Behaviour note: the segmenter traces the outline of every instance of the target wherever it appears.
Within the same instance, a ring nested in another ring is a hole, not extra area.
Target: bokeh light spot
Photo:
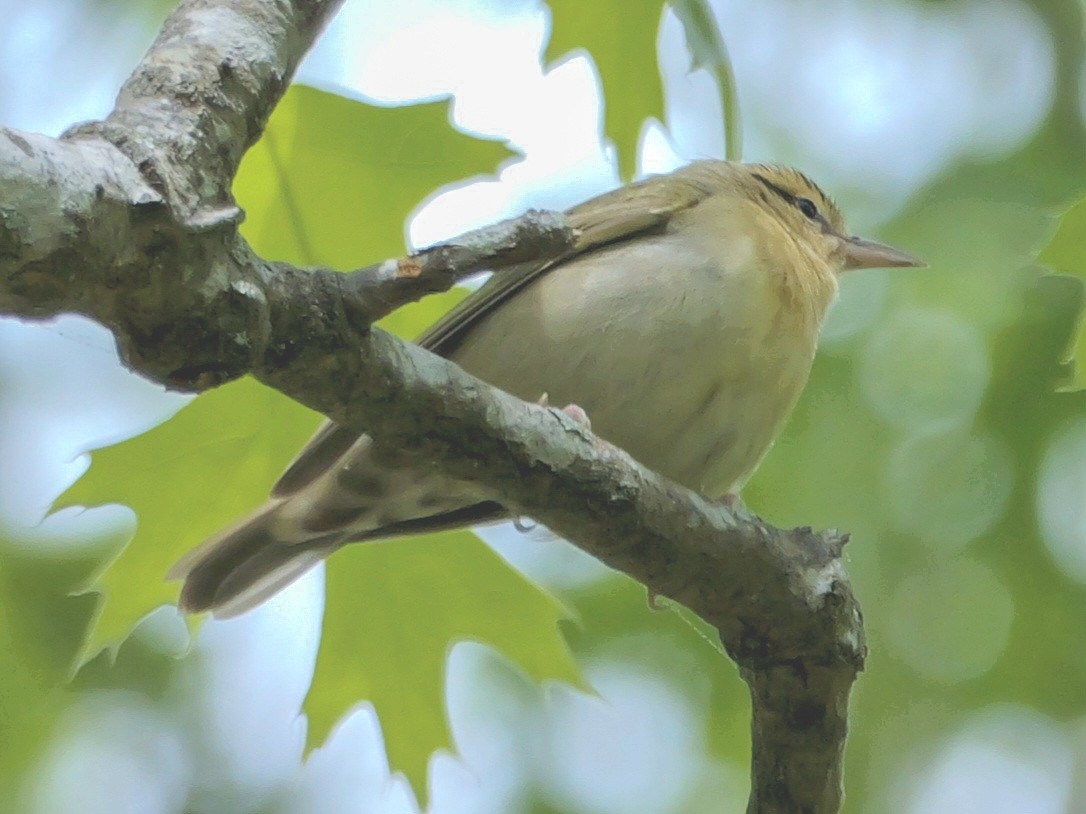
[[[573,692],[556,693],[551,722],[548,770],[542,785],[560,809],[599,814],[658,814],[679,810],[699,774],[703,732],[702,714],[691,706],[691,700],[667,680],[642,673],[632,664],[611,661],[599,663],[586,670],[591,685],[599,691],[600,698]]]
[[[985,344],[977,329],[955,313],[948,311],[913,308],[899,311],[876,330],[860,362],[860,384],[865,397],[878,414],[892,424],[905,429],[928,432],[968,422],[979,407],[990,378],[990,364]]]
[[[1005,442],[993,436],[972,434],[959,430],[944,433],[911,437],[900,443],[887,460],[886,500],[898,529],[917,536],[920,540],[934,548],[953,551],[992,528],[1005,511],[1014,479],[1013,458]]]
[[[120,690],[85,695],[67,716],[62,733],[29,785],[26,810],[31,814],[50,814],[73,811],[89,814],[165,814],[183,809],[186,791],[191,780],[191,767],[182,741],[169,717],[141,696]]]
[[[906,577],[896,586],[884,611],[886,644],[893,653],[926,679],[946,683],[955,683],[977,677],[985,673],[996,663],[1006,644],[1014,614],[1014,605],[1011,595],[997,576],[986,566],[966,558],[942,561],[935,567]]]
[[[1040,17],[1025,3],[1008,0],[961,0],[951,3],[903,3],[872,0],[824,0],[818,3],[797,3],[786,0],[717,0],[718,13],[724,32],[743,30],[743,36],[728,38],[744,109],[748,156],[778,156],[792,149],[796,164],[824,167],[823,180],[831,186],[852,186],[881,201],[913,193],[950,161],[964,157],[997,155],[1024,141],[1040,125],[1054,98],[1055,49]]]
[[[1072,754],[1066,733],[1030,709],[1006,707],[984,712],[956,733],[928,760],[929,766],[914,779],[908,814],[1059,814],[1067,811],[1072,779]]]
[[[1036,510],[1044,544],[1060,568],[1071,577],[1081,582],[1086,582],[1086,424],[1080,421],[1059,431],[1049,443],[1038,472],[1036,496]]]

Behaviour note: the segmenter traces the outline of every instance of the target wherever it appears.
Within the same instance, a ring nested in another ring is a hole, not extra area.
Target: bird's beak
[[[842,241],[845,255],[844,269],[853,269],[903,267],[920,267],[926,264],[910,255],[891,246],[857,237],[843,237]]]

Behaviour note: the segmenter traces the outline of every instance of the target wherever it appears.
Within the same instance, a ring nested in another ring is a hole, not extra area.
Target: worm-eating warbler
[[[919,265],[913,258],[891,247],[849,236],[836,205],[801,172],[777,166],[704,161],[612,191],[570,209],[567,222],[580,232],[583,250],[573,256],[505,270],[464,300],[419,339],[420,344],[520,398],[580,405],[596,432],[662,475],[713,498],[737,492],[769,449],[809,376],[821,324],[835,295],[840,273],[849,269]],[[372,460],[369,436],[327,422],[277,483],[268,502],[247,519],[201,545],[175,566],[170,576],[185,579],[180,606],[189,611],[212,609],[220,616],[235,615],[259,603],[343,544],[495,520],[508,515],[500,506],[437,476],[384,468]]]

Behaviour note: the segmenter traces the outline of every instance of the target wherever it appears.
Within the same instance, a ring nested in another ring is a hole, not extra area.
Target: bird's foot
[[[719,498],[719,502],[730,510],[740,512],[749,512],[749,511],[738,492],[728,492]]]
[[[591,429],[591,421],[586,411],[578,405],[574,404],[569,404],[562,408],[562,412],[587,429]]]
[[[567,404],[561,411],[578,423],[587,429],[591,429],[591,421],[585,410],[578,405],[574,404]],[[537,402],[538,406],[549,408],[550,406],[548,393],[544,392]]]
[[[738,492],[729,492],[719,498],[718,502],[732,512],[742,515],[748,515],[760,519],[758,515],[751,511],[743,501]]]

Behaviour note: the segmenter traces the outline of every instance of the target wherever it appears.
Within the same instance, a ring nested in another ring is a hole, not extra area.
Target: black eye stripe
[[[755,173],[754,177],[787,202],[794,205],[796,201],[795,196],[783,188],[772,182],[760,174]]]
[[[761,174],[753,173],[755,178],[789,204],[797,207],[805,216],[821,225],[824,232],[830,229],[829,224],[813,202],[807,198],[799,198],[785,189],[769,180]]]

